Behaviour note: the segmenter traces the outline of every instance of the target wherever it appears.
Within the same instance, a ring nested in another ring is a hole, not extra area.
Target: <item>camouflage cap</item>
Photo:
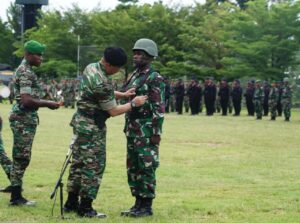
[[[43,54],[44,51],[46,47],[46,45],[40,43],[34,40],[29,40],[31,41],[27,41],[24,45],[24,49],[28,52],[32,54]]]

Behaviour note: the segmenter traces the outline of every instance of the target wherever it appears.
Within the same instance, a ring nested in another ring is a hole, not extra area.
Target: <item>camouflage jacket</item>
[[[162,127],[164,118],[165,106],[164,102],[165,100],[165,84],[161,75],[153,70],[150,66],[142,71],[139,72],[138,70],[134,71],[126,85],[126,89],[136,88],[136,96],[144,95],[148,95],[148,99],[144,105],[140,107],[132,109],[131,111],[126,113],[125,118],[125,126],[124,131],[127,137],[150,137],[153,135],[162,135]]]
[[[262,101],[264,98],[264,93],[263,88],[259,87],[261,88],[255,88],[254,95],[254,100],[257,100]]]
[[[269,103],[270,105],[274,104],[278,104],[277,103],[279,96],[279,92],[278,88],[274,87],[272,87],[269,94]]]
[[[72,126],[75,128],[75,131],[86,134],[90,134],[94,131],[99,131],[93,116],[97,110],[105,111],[114,108],[117,104],[115,98],[114,91],[111,78],[107,76],[104,68],[99,62],[90,64],[86,67],[83,73],[83,77],[81,81],[80,86],[79,98],[77,104],[77,110],[74,115],[70,124]],[[106,130],[105,128],[102,130]]]
[[[287,101],[291,101],[292,95],[292,91],[290,86],[283,86],[282,91],[281,100],[284,101],[282,100]]]
[[[38,120],[37,109],[29,109],[24,107],[21,103],[21,94],[29,94],[34,98],[39,100],[40,96],[41,89],[39,85],[37,77],[34,72],[32,68],[29,64],[24,58],[23,60],[17,69],[15,73],[15,80],[14,89],[15,99],[17,103],[13,105],[11,113],[10,120],[16,120],[20,119],[16,116],[21,116],[22,118],[22,122],[24,123],[33,124],[37,124]]]

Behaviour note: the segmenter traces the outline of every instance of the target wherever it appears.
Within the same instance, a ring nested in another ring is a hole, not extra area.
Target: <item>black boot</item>
[[[78,215],[82,217],[97,218],[106,218],[106,215],[103,213],[97,213],[97,211],[92,208],[92,201],[94,200],[87,198],[82,198],[78,209]]]
[[[269,120],[274,121],[277,119],[275,117],[270,117],[272,118]]]
[[[153,215],[152,208],[152,203],[153,199],[151,198],[143,198],[142,197],[140,206],[136,211],[130,212],[128,216],[133,217],[144,217]]]
[[[10,205],[15,206],[23,206],[21,205],[28,206],[32,206],[36,204],[36,202],[34,201],[29,201],[23,197],[21,193],[22,189],[21,186],[12,186],[12,190],[11,195]]]
[[[11,193],[12,191],[12,186],[11,185],[7,186],[7,187],[0,190],[0,192],[7,193]]]
[[[134,212],[138,210],[141,204],[141,198],[137,196],[136,199],[135,203],[129,210],[123,211],[121,212],[121,216],[127,216],[132,212]]]
[[[285,121],[289,122],[287,121],[289,121],[291,120],[287,117],[286,116]]]
[[[67,212],[76,212],[78,211],[79,203],[79,197],[78,193],[70,192],[68,194],[68,198],[64,206],[64,211]]]

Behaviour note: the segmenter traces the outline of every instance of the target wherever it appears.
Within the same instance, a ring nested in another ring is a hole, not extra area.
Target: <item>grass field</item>
[[[120,212],[132,205],[133,201],[127,185],[125,162],[126,149],[123,131],[124,117],[112,118],[108,120],[107,165],[100,191],[93,207],[109,215],[107,219],[80,219],[74,214],[66,214],[70,219],[65,222],[183,222],[190,223],[194,222],[255,223],[293,223],[300,222],[300,111],[294,110],[292,114],[291,122],[284,122],[282,116],[275,122],[269,121],[269,117],[265,117],[259,122],[253,117],[247,117],[244,110],[241,117],[237,117],[216,115],[212,117],[207,117],[203,114],[196,116],[170,114],[166,115],[164,126],[164,132],[160,149],[160,167],[157,172],[157,197],[154,201],[154,217],[139,219],[130,219],[121,217]],[[65,157],[72,134],[71,129],[68,125],[74,110],[62,108],[56,111],[45,109],[40,109],[40,122],[34,142],[32,160],[24,178],[24,197],[38,201],[37,207],[8,207],[9,195],[0,193],[0,222],[61,222],[58,201],[53,218],[51,214],[52,201],[49,197],[53,189]],[[7,119],[11,106],[0,104],[0,113],[4,121],[4,128],[2,135],[7,153],[11,156],[12,140],[12,135]],[[0,179],[0,186],[7,186],[8,182],[2,169]],[[65,184],[67,173],[64,178]]]

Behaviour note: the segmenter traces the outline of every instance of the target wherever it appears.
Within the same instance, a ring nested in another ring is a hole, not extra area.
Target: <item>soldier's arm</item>
[[[33,77],[31,73],[26,70],[22,70],[21,72],[22,72],[20,76],[20,89],[21,99],[20,103],[25,107],[27,108],[36,109],[40,107],[47,107],[51,109],[55,109],[59,108],[59,103],[44,100],[36,99],[31,96],[32,92],[32,79]]]
[[[50,109],[55,109],[59,108],[59,103],[51,101],[43,100],[33,98],[30,94],[21,94],[21,103],[24,107],[29,108],[38,109],[36,108],[42,107],[46,107]]]
[[[162,126],[164,118],[165,107],[164,103],[165,91],[165,85],[161,76],[156,73],[154,73],[153,77],[151,74],[149,81],[149,100],[152,111],[152,134],[155,135],[161,135],[162,131]]]
[[[114,91],[115,98],[118,99],[125,98],[129,98],[135,95],[136,94],[135,92],[135,88],[132,88],[130,89],[125,92]]]

